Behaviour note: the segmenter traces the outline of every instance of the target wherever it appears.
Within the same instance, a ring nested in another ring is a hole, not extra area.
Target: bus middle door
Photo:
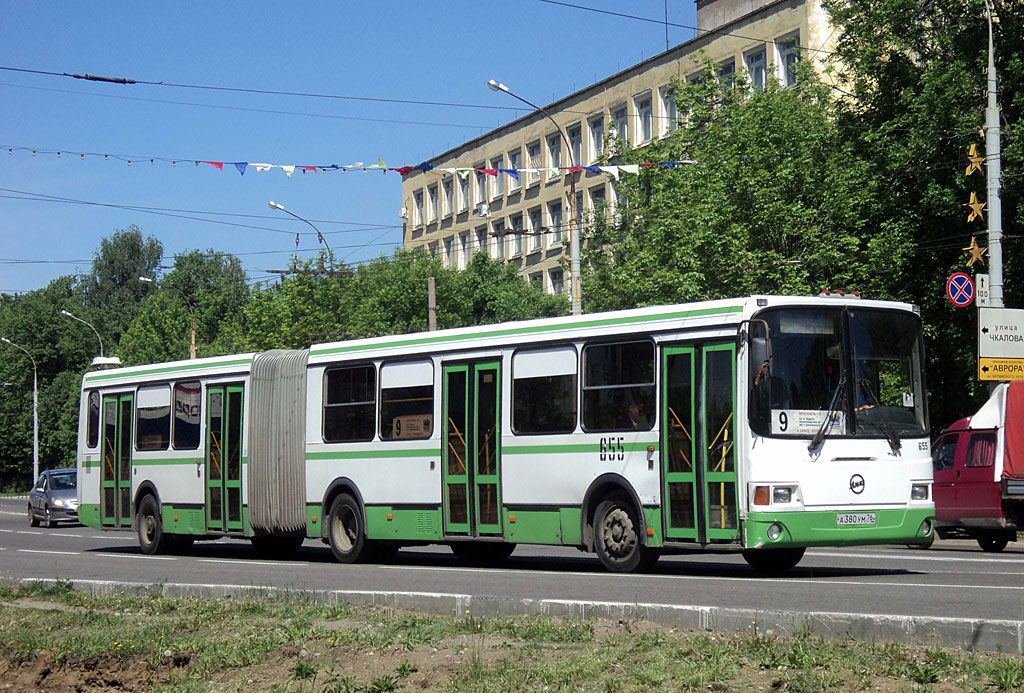
[[[223,532],[243,530],[241,488],[243,391],[242,385],[212,385],[207,388],[207,441],[205,462],[206,472],[206,520],[208,529]]]
[[[131,485],[134,411],[134,395],[129,393],[103,396],[103,458],[101,469],[101,527],[131,527],[132,521]]]
[[[472,536],[501,536],[500,463],[500,361],[481,362],[444,365],[444,426],[442,438],[443,491],[442,496],[443,515],[446,534]]]

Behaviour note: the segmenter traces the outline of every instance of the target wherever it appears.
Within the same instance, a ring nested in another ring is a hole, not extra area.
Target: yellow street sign
[[[1006,381],[1017,380],[1024,380],[1024,358],[989,358],[983,357],[978,359],[978,376],[980,380]]]

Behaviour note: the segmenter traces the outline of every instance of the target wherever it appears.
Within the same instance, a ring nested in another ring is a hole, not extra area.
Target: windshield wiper
[[[868,420],[864,422],[879,428],[884,434],[894,456],[899,455],[902,447],[902,442],[889,421],[883,421],[881,424]],[[881,413],[882,406],[877,396],[872,388],[869,380],[865,379],[859,379],[858,384],[864,391],[867,395],[872,407],[877,407]]]
[[[838,382],[836,387],[832,394],[829,408],[818,430],[811,440],[808,445],[808,451],[813,452],[822,442],[825,437],[825,431],[831,424],[833,415],[837,412],[840,399],[839,396],[846,384],[846,378],[842,377]]]

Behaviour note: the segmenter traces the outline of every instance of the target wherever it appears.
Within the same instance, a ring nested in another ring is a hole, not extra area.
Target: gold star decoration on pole
[[[971,267],[976,261],[984,265],[984,256],[987,251],[987,247],[978,246],[976,242],[976,238],[972,236],[970,244],[961,250],[969,252],[970,258],[967,262],[967,267]]]
[[[971,210],[966,221],[970,222],[979,219],[984,221],[983,211],[986,205],[986,202],[978,200],[977,193],[971,191],[969,202],[964,204],[963,206]]]
[[[971,143],[967,157],[968,163],[965,173],[966,176],[969,176],[976,172],[984,176],[984,172],[981,165],[985,160],[985,157],[977,155],[977,145]]]

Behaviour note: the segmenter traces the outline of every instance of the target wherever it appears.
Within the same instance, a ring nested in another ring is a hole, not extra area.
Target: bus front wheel
[[[658,557],[657,552],[645,546],[640,535],[641,527],[635,508],[628,500],[619,496],[613,496],[603,501],[597,506],[594,516],[594,541],[596,553],[603,566],[610,572],[625,573],[633,572],[651,567]]]
[[[364,558],[366,553],[366,543],[363,516],[358,504],[352,496],[343,493],[333,500],[330,511],[329,542],[335,559],[341,563],[354,563]]]
[[[751,568],[760,573],[768,575],[780,575],[794,568],[802,558],[805,552],[805,548],[767,549],[748,549],[742,552],[743,557]]]

